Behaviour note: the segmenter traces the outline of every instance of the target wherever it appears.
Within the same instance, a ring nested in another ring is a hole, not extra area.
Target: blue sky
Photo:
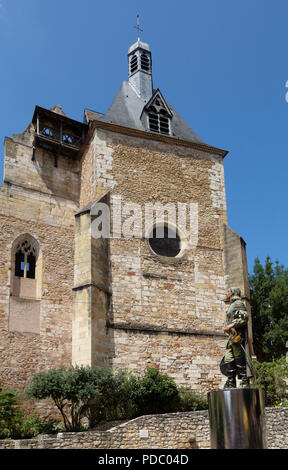
[[[127,49],[136,39],[136,13],[140,14],[141,24],[144,30],[140,38],[149,44],[152,50],[154,87],[159,88],[167,100],[206,143],[230,151],[225,160],[225,175],[229,225],[243,237],[247,244],[248,267],[251,272],[256,255],[263,262],[267,255],[288,267],[287,173],[288,174],[288,104],[286,100],[288,73],[288,2],[284,0],[271,1],[259,0],[209,0],[147,1],[49,0],[0,0],[0,51],[1,63],[0,86],[0,180],[2,181],[4,137],[24,131],[31,120],[35,105],[50,108],[59,102],[69,117],[82,121],[85,107],[105,113],[122,82],[127,79]]]

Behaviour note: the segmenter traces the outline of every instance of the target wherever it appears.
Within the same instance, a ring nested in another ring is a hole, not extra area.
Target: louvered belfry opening
[[[157,132],[163,134],[169,135],[170,133],[170,128],[169,117],[167,111],[161,105],[160,101],[157,99],[155,102],[155,106],[150,106],[148,110],[148,117],[149,129],[154,132]]]
[[[161,110],[159,114],[159,121],[160,133],[167,134],[169,134],[170,129],[169,128],[169,119],[165,110]]]
[[[159,122],[158,115],[156,109],[152,106],[151,106],[148,113],[149,122],[149,126],[150,130],[157,132],[159,132]]]
[[[148,72],[150,71],[150,61],[148,55],[144,53],[142,53],[141,56],[141,69]]]
[[[138,67],[138,59],[137,55],[133,55],[131,58],[130,63],[130,74],[132,74],[137,71]]]

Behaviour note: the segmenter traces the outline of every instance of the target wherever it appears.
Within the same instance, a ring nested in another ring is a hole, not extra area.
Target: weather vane
[[[134,26],[134,28],[136,28],[138,32],[138,43],[140,40],[140,31],[143,32],[143,29],[140,28],[139,14],[137,14],[137,26]]]

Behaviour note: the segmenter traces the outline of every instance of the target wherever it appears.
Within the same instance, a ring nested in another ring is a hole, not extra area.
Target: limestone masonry
[[[233,285],[240,286],[249,311],[249,296],[245,241],[227,225],[227,217],[223,161],[228,152],[204,143],[169,104],[158,89],[153,89],[151,52],[148,45],[139,41],[128,49],[129,77],[122,85],[106,114],[85,109],[83,123],[69,119],[58,104],[50,110],[36,106],[31,122],[24,132],[5,139],[5,160],[4,181],[0,189],[0,377],[5,388],[24,389],[33,373],[69,364],[104,365],[129,369],[139,373],[152,366],[173,377],[178,384],[188,385],[196,391],[205,393],[221,384],[223,378],[218,367],[226,341],[223,331],[226,307],[223,301],[227,287]],[[99,206],[109,210],[108,237],[95,236],[102,215]],[[159,219],[155,209],[147,223],[147,211],[151,206],[167,208]],[[159,241],[155,235],[156,227],[163,229],[164,237]],[[190,224],[182,224],[179,214],[184,211]],[[167,228],[174,230],[176,237],[168,239]],[[128,229],[133,232],[133,236],[125,236]],[[250,341],[252,347],[252,334],[250,321]]]
[[[0,449],[210,449],[210,435],[208,411],[196,411],[183,413],[173,413],[158,415],[146,415],[113,427],[105,431],[96,429],[88,432],[60,433],[56,435],[42,435],[37,439],[13,440],[0,440]],[[267,449],[288,449],[288,437],[287,426],[288,410],[283,408],[265,408],[265,437]]]

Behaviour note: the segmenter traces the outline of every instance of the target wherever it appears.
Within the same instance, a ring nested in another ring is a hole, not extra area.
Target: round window
[[[151,248],[157,255],[169,257],[176,257],[180,253],[181,249],[181,242],[180,238],[175,229],[167,226],[158,226],[154,227],[149,237],[149,243]]]

